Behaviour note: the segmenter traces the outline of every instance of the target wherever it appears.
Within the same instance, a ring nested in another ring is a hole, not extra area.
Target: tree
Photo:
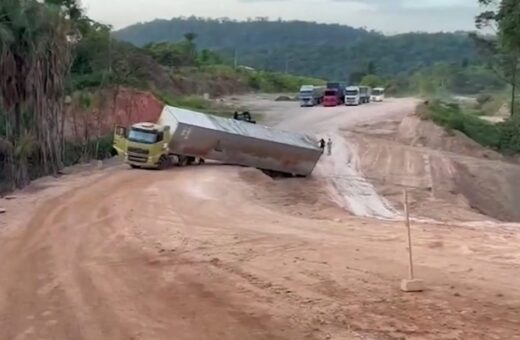
[[[365,72],[361,71],[355,71],[357,72],[352,72],[349,76],[349,84],[353,85],[361,83],[361,82],[366,75],[367,75]]]
[[[197,37],[197,34],[192,32],[187,32],[189,33],[185,33],[184,36],[185,40],[191,43],[194,43],[194,41]]]
[[[41,165],[44,173],[55,173],[62,167],[61,156],[61,120],[65,81],[71,61],[71,45],[68,39],[71,28],[70,21],[63,14],[61,10],[34,0],[1,0],[0,5],[0,75],[0,101],[5,113],[5,138],[10,146],[8,161],[13,165],[10,169],[10,175],[17,186],[24,186],[29,180],[28,164],[31,157],[36,158]]]
[[[260,20],[239,21],[190,18],[174,18],[167,21],[162,20],[136,25],[114,32],[115,37],[139,46],[160,41],[177,43],[186,39],[184,32],[195,32],[199,35],[194,40],[200,49],[210,49],[223,54],[229,59],[233,59],[235,51],[239,51],[240,64],[260,69],[281,71],[285,69],[286,56],[298,56],[298,58],[290,58],[290,73],[312,76],[335,81],[347,81],[348,75],[357,71],[365,73],[360,77],[356,77],[354,83],[359,83],[365,74],[375,74],[386,77],[406,73],[410,74],[422,67],[428,67],[438,62],[460,64],[466,58],[471,64],[476,58],[476,53],[471,40],[466,35],[458,33],[412,33],[387,36],[378,33],[340,25],[321,24],[309,22],[292,22]]]
[[[487,58],[491,65],[504,80],[511,85],[511,116],[515,116],[516,110],[516,89],[519,84],[520,52],[520,2],[516,0],[503,0],[499,1],[491,0],[479,0],[480,4],[491,9],[485,11],[476,18],[476,25],[478,29],[489,28],[494,29],[497,33],[496,39],[488,39],[472,35],[479,49]]]
[[[373,74],[367,74],[361,81],[361,85],[367,86],[373,88],[380,87],[383,85],[383,81],[377,76]]]
[[[369,62],[367,66],[367,74],[370,75],[375,75],[377,72],[377,67],[375,61],[371,60]]]

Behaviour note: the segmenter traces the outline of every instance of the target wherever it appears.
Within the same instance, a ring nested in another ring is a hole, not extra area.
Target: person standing
[[[323,151],[325,148],[326,143],[325,141],[322,137],[319,142],[319,146]]]
[[[330,137],[329,136],[327,143],[327,152],[328,156],[331,156],[332,146],[332,141]]]

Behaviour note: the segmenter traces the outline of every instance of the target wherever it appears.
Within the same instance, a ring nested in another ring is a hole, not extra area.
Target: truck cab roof
[[[300,91],[311,91],[315,89],[315,86],[311,85],[303,85],[302,87],[301,85]]]
[[[162,126],[154,123],[146,122],[141,122],[143,123],[138,123],[133,125],[132,128],[133,128],[144,130],[157,131],[161,131],[165,128]]]

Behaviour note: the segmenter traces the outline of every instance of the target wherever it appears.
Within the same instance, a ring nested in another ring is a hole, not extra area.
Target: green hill
[[[134,25],[113,33],[116,38],[141,46],[151,42],[173,42],[182,40],[185,33],[192,32],[196,34],[198,47],[215,50],[231,59],[236,55],[239,63],[256,68],[275,71],[282,71],[328,79],[346,79],[352,73],[366,70],[369,64],[375,65],[377,74],[387,76],[403,73],[410,73],[424,67],[439,63],[457,64],[471,62],[476,56],[472,43],[466,33],[411,33],[389,36],[363,29],[358,29],[347,26],[295,21],[273,21],[259,20],[242,22],[238,21],[192,18],[174,18],[170,20],[158,20]]]

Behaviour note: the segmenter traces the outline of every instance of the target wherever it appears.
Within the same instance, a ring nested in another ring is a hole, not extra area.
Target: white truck
[[[310,85],[303,85],[300,89],[299,94],[300,106],[302,107],[320,105],[323,99],[323,91],[321,87]]]
[[[370,102],[370,88],[366,86],[348,86],[345,91],[345,105],[350,106],[355,106]]]
[[[383,102],[385,98],[385,89],[383,88],[374,88],[372,91],[371,97],[371,101],[376,102]]]

